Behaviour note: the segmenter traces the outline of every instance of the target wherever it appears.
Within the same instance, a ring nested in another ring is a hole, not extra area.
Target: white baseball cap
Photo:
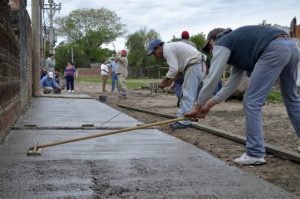
[[[49,78],[53,78],[54,77],[53,72],[48,72],[48,76]]]

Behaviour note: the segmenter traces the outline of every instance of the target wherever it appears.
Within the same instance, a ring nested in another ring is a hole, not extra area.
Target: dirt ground
[[[173,130],[167,125],[162,125],[160,130],[208,152],[214,156],[226,162],[231,165],[238,167],[243,170],[251,173],[300,197],[300,164],[290,161],[275,157],[271,154],[266,155],[267,164],[260,166],[238,166],[233,163],[233,159],[240,156],[244,151],[244,145],[213,135],[209,133],[192,128],[180,130]],[[101,93],[101,85],[92,83],[76,83],[75,88],[76,93],[84,93],[89,95],[98,100],[100,95],[107,95],[108,97],[106,104],[127,114],[145,123],[149,123],[159,121],[166,120],[166,118],[120,108],[117,104],[122,104],[133,107],[152,111],[160,113],[176,115],[177,109],[176,104],[177,100],[175,94],[165,93],[152,93],[148,90],[137,90],[128,92],[128,99],[119,99],[116,91],[112,93],[110,92]],[[300,140],[296,135],[287,115],[285,108],[283,104],[266,104],[263,109],[263,114],[265,137],[266,143],[275,145],[294,152],[300,144]],[[245,136],[244,131],[244,114],[241,101],[235,100],[231,100],[214,107],[206,118],[199,121],[199,123],[235,134]],[[108,85],[106,90],[110,91],[110,86]]]

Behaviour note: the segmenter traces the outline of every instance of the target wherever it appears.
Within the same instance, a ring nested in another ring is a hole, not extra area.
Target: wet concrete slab
[[[53,128],[57,127],[76,128],[82,127],[82,125],[92,125],[98,128],[109,128],[107,127],[118,128],[131,127],[141,123],[141,122],[123,113],[112,108],[105,104],[100,102],[93,99],[71,98],[56,98],[42,97],[40,98],[33,98],[30,107],[26,113],[18,120],[14,126],[16,128],[18,128],[34,126],[42,128],[44,127]]]
[[[297,197],[265,181],[238,169],[189,144],[168,135],[156,129],[144,129],[77,142],[45,148],[40,156],[27,156],[26,151],[36,142],[43,144],[50,142],[84,136],[109,131],[89,130],[85,129],[79,130],[54,130],[20,129],[11,131],[0,146],[0,198],[20,198],[24,199],[41,198],[85,198],[89,199],[98,198],[216,198],[281,198],[297,198]],[[43,98],[30,109],[38,108],[44,103],[50,102]],[[117,111],[112,108],[108,108],[98,103],[107,113]],[[132,121],[131,125],[135,125],[138,121]],[[68,111],[64,111],[66,117]]]
[[[27,149],[32,145],[33,141],[37,141],[41,144],[99,132],[94,130],[81,131],[29,130],[13,130],[0,147],[1,166],[0,177],[0,198],[17,198],[21,196],[25,198],[147,198],[298,198],[262,180],[234,168],[191,145],[154,129],[144,129],[73,143],[46,148],[42,152],[42,156],[26,156]]]
[[[63,92],[65,93],[55,94],[45,94],[41,93],[41,97],[54,98],[66,98],[81,99],[94,99],[90,96],[85,94],[81,94],[69,93]]]

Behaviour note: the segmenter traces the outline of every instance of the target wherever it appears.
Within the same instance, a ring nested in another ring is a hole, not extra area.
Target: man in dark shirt
[[[246,151],[240,158],[236,158],[234,162],[241,165],[259,165],[265,163],[265,151],[264,136],[262,120],[262,107],[268,94],[277,78],[279,78],[281,90],[289,117],[298,136],[300,137],[300,99],[297,93],[296,83],[299,57],[299,53],[294,40],[288,38],[287,33],[282,30],[268,26],[244,26],[233,31],[229,29],[216,28],[208,34],[207,43],[203,49],[206,52],[212,52],[213,56],[209,73],[199,94],[198,99],[191,113],[186,114],[186,116],[198,118],[204,118],[213,106],[224,101],[235,91],[239,84],[242,77],[245,72],[251,73],[248,89],[245,94],[243,103],[245,115],[246,127]],[[224,71],[227,64],[232,65],[229,78],[223,87],[215,96],[211,98],[213,92]]]

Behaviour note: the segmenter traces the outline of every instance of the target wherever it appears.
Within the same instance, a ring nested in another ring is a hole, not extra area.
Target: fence
[[[165,76],[168,70],[168,67],[150,67],[140,68],[132,67],[128,67],[129,78],[130,77],[135,78],[146,77],[150,79],[159,79]]]

